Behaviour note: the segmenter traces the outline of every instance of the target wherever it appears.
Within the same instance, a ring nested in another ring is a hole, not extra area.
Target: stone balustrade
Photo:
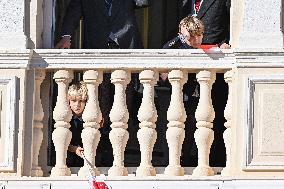
[[[184,170],[180,163],[180,159],[185,133],[184,128],[185,126],[186,114],[183,102],[183,85],[187,80],[188,73],[181,69],[170,70],[168,77],[172,87],[172,91],[170,103],[167,113],[167,118],[169,122],[167,126],[166,137],[169,150],[169,164],[165,169],[164,175],[180,176],[184,176]],[[200,84],[200,99],[195,113],[197,129],[194,135],[195,140],[198,150],[198,165],[193,172],[193,176],[210,176],[214,175],[213,169],[209,165],[209,158],[210,150],[214,137],[213,129],[214,111],[212,104],[211,95],[212,84],[215,82],[216,71],[205,70],[197,71],[196,79]],[[114,100],[111,111],[109,115],[112,123],[109,138],[112,144],[114,161],[112,166],[108,172],[108,176],[127,176],[128,172],[126,167],[124,167],[124,155],[127,142],[129,138],[129,132],[127,131],[129,114],[126,103],[126,96],[125,89],[130,80],[130,72],[127,70],[113,70],[111,74],[111,81],[115,86]],[[140,145],[141,157],[141,161],[136,173],[138,177],[149,176],[156,176],[156,170],[151,164],[153,148],[157,138],[156,126],[157,116],[157,112],[154,102],[154,86],[158,78],[158,71],[152,70],[144,70],[140,72],[140,81],[143,86],[143,96],[141,105],[138,114],[140,128],[137,135]],[[56,152],[56,164],[51,173],[51,176],[66,176],[70,175],[70,170],[66,166],[66,160],[67,147],[71,139],[71,134],[68,128],[71,114],[66,97],[67,95],[67,87],[73,76],[71,71],[65,70],[59,70],[54,73],[54,78],[58,85],[58,90],[57,103],[53,113],[53,118],[55,121],[55,129],[52,134]],[[85,155],[93,169],[93,175],[100,175],[99,169],[96,166],[95,161],[96,151],[100,138],[99,124],[102,118],[98,100],[98,86],[102,80],[102,72],[97,70],[88,70],[83,73],[84,81],[87,85],[89,97],[83,114],[84,128],[81,135],[85,151]],[[226,146],[227,160],[227,165],[221,174],[227,175],[229,174],[231,158],[231,101],[232,87],[231,89],[232,75],[232,70],[225,72],[225,80],[229,85],[229,96],[225,112],[225,117],[227,121],[225,125],[227,129],[224,133],[224,138]],[[34,146],[35,156],[38,156],[39,146],[41,142],[42,133],[34,131],[35,139],[38,144]],[[86,165],[79,170],[79,175],[84,176],[88,176],[88,168]],[[39,93],[40,79],[36,86],[36,100],[40,102],[38,97]],[[41,103],[37,103],[35,109],[41,112]],[[42,176],[41,172],[32,174],[34,176]],[[35,129],[40,127],[35,124]]]
[[[113,166],[108,169],[108,176],[126,176],[130,174],[124,164],[124,158],[125,150],[129,137],[128,127],[129,111],[127,107],[126,88],[131,79],[131,73],[139,73],[139,79],[143,89],[141,102],[137,116],[140,128],[135,135],[139,141],[141,160],[136,172],[136,177],[156,176],[157,172],[152,163],[152,157],[154,145],[159,138],[156,131],[157,113],[154,101],[155,89],[160,73],[168,72],[168,77],[171,88],[170,104],[167,110],[167,130],[165,134],[169,152],[169,164],[165,167],[164,174],[170,176],[184,176],[185,172],[181,164],[181,157],[185,134],[185,123],[187,115],[184,105],[183,85],[188,81],[188,76],[196,75],[196,79],[200,86],[200,97],[195,114],[197,130],[195,131],[194,136],[198,151],[198,165],[193,171],[192,176],[211,176],[215,174],[210,166],[209,158],[211,146],[214,140],[213,124],[214,116],[214,109],[212,105],[211,90],[217,73],[225,73],[224,80],[229,85],[229,92],[227,105],[225,110],[226,128],[224,136],[227,158],[226,166],[222,172],[224,176],[230,175],[230,168],[232,160],[231,150],[232,138],[232,84],[233,74],[231,70],[233,59],[229,53],[217,54],[205,54],[197,50],[187,53],[180,51],[175,52],[161,51],[165,54],[155,54],[145,51],[143,55],[139,51],[130,54],[126,51],[110,54],[106,52],[92,52],[91,55],[83,51],[79,53],[70,51],[67,55],[62,49],[61,54],[46,52],[39,51],[32,60],[30,66],[35,72],[35,79],[33,137],[33,154],[31,176],[42,176],[44,168],[39,166],[40,149],[43,138],[47,133],[42,132],[44,113],[41,96],[41,84],[46,75],[53,76],[53,80],[58,86],[58,94],[56,100],[56,105],[53,111],[54,129],[52,133],[52,140],[55,148],[56,158],[56,163],[51,172],[51,177],[72,175],[70,169],[66,166],[67,149],[71,140],[70,123],[72,114],[67,99],[67,91],[69,83],[73,80],[75,72],[82,72],[82,80],[86,83],[89,97],[82,117],[84,121],[84,128],[81,135],[84,147],[85,156],[93,169],[93,175],[100,175],[100,168],[96,166],[96,153],[101,135],[99,129],[102,116],[98,99],[98,87],[102,83],[103,73],[111,73],[110,81],[114,86],[114,99],[109,116],[111,123],[111,129],[109,136],[113,151]],[[85,164],[79,171],[78,176],[88,176],[88,168]],[[153,64],[157,59],[161,64]]]
[[[284,49],[239,49],[209,52],[205,53],[201,50],[71,50],[42,50],[27,50],[0,51],[0,187],[9,188],[61,188],[66,186],[74,188],[88,187],[86,179],[82,179],[87,173],[86,166],[75,168],[66,166],[66,154],[71,135],[69,130],[71,113],[67,99],[67,87],[74,77],[84,81],[87,85],[89,98],[83,114],[84,126],[82,137],[85,148],[85,155],[92,167],[93,174],[108,174],[105,181],[112,187],[162,188],[174,186],[178,188],[192,186],[196,188],[244,188],[251,187],[258,188],[281,187],[284,174],[283,135],[284,116],[283,112],[284,90]],[[110,166],[102,167],[98,163],[100,143],[104,138],[103,132],[98,129],[102,116],[99,101],[98,88],[105,83],[102,79],[103,73],[108,73],[109,78],[105,78],[115,89],[111,97],[114,101],[110,116],[112,130],[110,148],[114,148],[114,160]],[[127,88],[133,84],[129,77],[138,72],[141,88],[137,112],[130,112]],[[168,73],[169,84],[173,90],[167,94],[167,102],[157,101],[157,82],[159,73]],[[186,101],[186,96],[181,89],[194,86],[187,83],[193,80],[200,85],[198,102]],[[166,156],[170,160],[161,167],[157,165],[157,152],[155,148],[162,139],[169,152]],[[192,165],[186,165],[184,156],[186,147],[190,147],[189,137],[196,143],[195,150],[188,153],[199,160]],[[137,140],[137,161],[134,167],[129,167],[129,142]],[[221,153],[227,157],[221,156],[223,164],[219,169],[212,159],[221,157],[214,150],[222,145]],[[55,148],[55,165],[47,160],[51,142]],[[133,115],[138,117],[134,133],[131,121]],[[221,82],[226,88],[216,95],[216,89]],[[196,119],[196,127],[188,127],[188,120]],[[160,122],[162,109],[164,115],[162,128]],[[58,84],[58,89],[51,87]],[[216,121],[221,117],[222,121]]]
[[[71,64],[65,68],[62,64],[57,70],[58,63],[65,61],[62,57],[67,57],[64,53],[52,60],[49,58],[50,54],[41,54],[41,59],[34,58],[32,66],[37,67],[42,64],[42,59],[53,61],[48,66],[47,70],[55,69],[53,78],[58,85],[58,91],[57,102],[53,114],[53,118],[55,121],[55,130],[53,131],[52,138],[56,152],[56,163],[51,172],[51,176],[67,176],[71,174],[70,170],[66,165],[66,158],[67,148],[71,138],[71,134],[69,130],[69,122],[71,118],[71,114],[66,97],[68,84],[72,81],[74,68],[78,71],[77,66],[80,64],[84,81],[87,85],[89,98],[83,114],[84,126],[82,137],[86,158],[92,166],[94,175],[100,175],[99,168],[96,167],[96,152],[100,139],[99,124],[102,118],[101,111],[99,107],[98,94],[98,87],[102,81],[102,74],[105,72],[111,72],[111,82],[115,88],[113,105],[109,115],[112,129],[109,136],[113,150],[113,166],[108,169],[108,176],[127,176],[128,172],[126,167],[124,167],[124,158],[125,148],[129,138],[128,125],[129,112],[126,104],[127,100],[125,91],[127,86],[130,81],[130,73],[138,72],[141,85],[143,86],[143,94],[142,101],[137,116],[140,122],[139,126],[140,128],[136,136],[139,142],[141,154],[141,161],[139,166],[136,171],[136,176],[143,177],[156,175],[156,171],[152,164],[152,155],[157,136],[156,128],[157,112],[154,101],[155,92],[154,88],[157,83],[159,73],[164,72],[169,72],[168,77],[172,89],[169,107],[167,111],[168,128],[165,134],[169,151],[169,163],[164,172],[165,175],[180,176],[184,175],[185,173],[180,161],[185,134],[185,121],[187,116],[183,102],[183,85],[188,81],[188,74],[196,74],[196,79],[199,83],[200,87],[200,98],[195,114],[197,129],[194,134],[194,136],[198,151],[198,165],[193,171],[193,176],[207,176],[214,175],[213,169],[209,165],[209,156],[212,143],[214,139],[213,125],[214,115],[214,110],[212,105],[211,90],[216,76],[216,72],[225,73],[225,80],[228,84],[230,89],[227,105],[225,111],[225,117],[227,121],[225,125],[227,129],[224,133],[224,138],[226,146],[227,160],[227,167],[222,171],[222,175],[229,175],[231,156],[231,104],[232,86],[231,88],[232,75],[229,64],[224,64],[224,57],[219,59],[217,54],[210,54],[211,57],[204,56],[201,65],[196,62],[186,66],[185,61],[193,61],[189,58],[185,58],[188,54],[181,54],[180,65],[173,67],[173,64],[169,64],[168,67],[163,67],[148,66],[150,69],[142,68],[143,63],[149,63],[158,56],[151,57],[152,54],[148,52],[149,57],[144,54],[144,59],[138,59],[143,62],[140,64],[135,64],[138,56],[130,56],[128,60],[119,54],[108,57],[103,53],[92,55],[105,62],[102,67],[95,64],[91,65],[91,59],[84,57],[86,63],[82,64],[78,62],[82,55],[76,53],[69,55],[74,56]],[[36,115],[42,112],[39,89],[43,76],[37,76],[35,99],[36,99],[35,110],[36,110],[34,128],[41,128],[36,123],[42,121],[42,116]],[[37,145],[34,145],[34,155],[38,156],[42,135],[41,131],[34,130],[34,139]],[[34,158],[33,163],[34,169],[40,171],[33,171],[32,176],[41,176],[42,174],[37,164],[38,159]],[[88,168],[85,164],[78,173],[79,177],[88,175]],[[217,64],[212,67],[208,62],[213,57],[215,57]],[[170,57],[160,57],[160,61],[169,62]],[[115,64],[122,64],[122,60],[127,62],[123,67]],[[177,59],[172,58],[173,63],[177,61]],[[105,63],[107,62],[114,62],[114,64]],[[40,73],[45,73],[43,68]],[[206,68],[205,64],[210,66]],[[129,64],[133,62],[133,66]]]

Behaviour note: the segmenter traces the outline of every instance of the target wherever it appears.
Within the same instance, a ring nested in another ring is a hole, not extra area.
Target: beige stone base
[[[196,176],[213,176],[214,174],[214,172],[212,168],[208,166],[200,166],[196,167],[193,171],[193,174],[191,175]]]
[[[231,176],[231,169],[229,167],[225,167],[221,172],[221,175],[224,176]]]
[[[36,177],[42,177],[43,176],[43,172],[39,166],[35,167],[33,167],[31,171],[31,176]]]
[[[145,176],[156,176],[156,172],[153,166],[139,166],[136,171],[136,176],[142,176],[140,177]]]
[[[127,168],[123,167],[114,166],[109,169],[108,174],[110,176],[127,176],[128,174]]]
[[[66,166],[64,167],[53,167],[51,171],[51,177],[60,176],[71,176],[71,170]]]
[[[180,166],[167,166],[165,169],[165,175],[174,176],[184,176],[184,168],[179,165]]]
[[[95,167],[96,168],[92,168],[92,170],[89,170],[87,167],[81,167],[78,173],[78,177],[79,176],[83,178],[88,178],[92,175],[93,176],[98,176],[100,175],[100,171]],[[91,173],[89,172],[91,171]]]

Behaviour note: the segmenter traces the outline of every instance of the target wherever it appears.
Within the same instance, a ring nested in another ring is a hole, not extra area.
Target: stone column
[[[167,141],[169,148],[169,165],[165,169],[165,174],[175,176],[184,176],[184,170],[180,164],[180,159],[182,147],[185,135],[184,127],[185,127],[184,123],[186,119],[186,114],[183,102],[183,95],[182,91],[184,83],[187,81],[187,76],[182,71],[178,70],[173,70],[169,73],[168,77],[172,87],[171,101],[167,113],[167,118],[169,122],[168,127],[166,134]]]
[[[156,172],[152,165],[151,160],[152,162],[152,156],[153,148],[157,138],[156,126],[155,122],[157,121],[157,111],[155,107],[154,100],[154,86],[157,81],[157,75],[155,71],[149,70],[145,70],[140,73],[139,78],[144,88],[143,93],[143,97],[141,105],[138,112],[138,118],[140,122],[139,126],[140,128],[137,134],[140,146],[141,156],[141,161],[140,165],[137,169],[136,176],[155,176]]]
[[[30,38],[32,42],[29,46],[29,48],[42,48],[42,44],[43,26],[43,0],[30,0]]]
[[[25,2],[27,1],[19,0],[6,0],[2,1],[2,0],[0,2],[0,49],[25,49],[27,46],[27,39],[25,35]]]
[[[89,70],[84,73],[83,79],[87,86],[88,92],[88,100],[85,107],[82,117],[84,121],[84,128],[81,135],[84,148],[84,153],[87,160],[91,165],[93,167],[93,171],[92,175],[100,175],[100,173],[96,167],[95,164],[96,151],[101,135],[99,130],[100,126],[100,123],[102,119],[102,114],[100,110],[98,99],[98,86],[102,81],[102,73],[97,71]],[[85,177],[89,176],[88,169],[86,164],[79,170],[79,176]]]
[[[231,70],[232,71],[227,71],[224,76],[225,80],[228,84],[229,89],[228,98],[226,106],[224,113],[224,116],[227,121],[224,124],[227,129],[224,131],[223,135],[224,141],[226,148],[226,153],[227,157],[226,162],[226,167],[221,171],[222,176],[230,176],[231,166],[231,159],[232,159],[231,155],[231,151],[232,147],[231,148],[232,138],[232,131],[231,127],[232,123],[232,83],[233,71]]]
[[[127,142],[129,138],[129,134],[127,130],[128,125],[127,124],[129,118],[129,114],[127,108],[126,101],[126,97],[125,90],[127,85],[130,81],[130,73],[123,70],[115,70],[111,75],[111,81],[115,86],[115,92],[113,105],[109,116],[112,123],[111,126],[112,129],[109,135],[113,150],[114,159],[113,166],[109,169],[108,174],[111,176],[127,176],[128,172],[124,165],[124,153]]]
[[[195,176],[206,176],[215,175],[212,169],[209,165],[209,159],[210,149],[214,138],[214,134],[212,129],[213,125],[213,121],[215,116],[215,113],[212,104],[211,94],[212,84],[215,80],[215,73],[211,73],[210,71],[200,71],[196,76],[198,81],[200,85],[200,97],[197,109],[195,115],[197,123],[196,125],[198,129],[196,131],[194,135],[196,143],[198,150],[198,166],[194,169],[193,174]]]
[[[43,130],[43,125],[42,121],[44,116],[40,95],[41,88],[41,84],[43,81],[45,77],[45,71],[43,70],[35,70],[35,84],[34,91],[35,89],[34,104],[34,108],[33,127],[33,150],[32,165],[31,176],[39,177],[43,176],[43,172],[41,168],[41,167],[38,166],[38,161],[39,153],[43,138],[43,133],[42,128]]]
[[[73,78],[73,72],[65,70],[60,70],[55,72],[54,77],[55,81],[58,85],[58,93],[57,100],[55,108],[53,112],[53,118],[56,122],[54,126],[55,128],[52,134],[52,139],[55,147],[56,155],[56,165],[52,168],[51,172],[51,176],[67,176],[71,175],[70,169],[66,166],[66,162],[68,146],[70,143],[72,135],[71,131],[69,130],[70,126],[70,122],[72,117],[72,113],[67,98],[67,93],[69,84]]]
[[[283,0],[239,0],[237,1],[232,1],[231,14],[231,30],[232,34],[231,39],[233,43],[233,47],[240,48],[283,48],[283,34],[282,30],[283,26]]]

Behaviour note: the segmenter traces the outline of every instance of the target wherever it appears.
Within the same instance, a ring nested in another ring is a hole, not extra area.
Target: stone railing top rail
[[[0,69],[27,69],[32,68],[39,69],[41,68],[50,69],[125,69],[140,70],[149,68],[154,69],[173,69],[177,68],[188,69],[212,69],[225,70],[230,69],[233,67],[284,67],[284,49],[240,49],[222,50],[205,52],[200,49],[181,50],[165,49],[83,49],[25,49],[21,50],[0,50]]]
[[[153,50],[123,49],[113,50],[106,49],[102,50],[61,50],[59,51],[35,50],[35,54],[31,62],[31,67],[39,68],[40,67],[51,69],[65,68],[82,69],[96,68],[97,69],[130,69],[138,70],[150,68],[164,69],[185,68],[194,68],[198,69],[211,68],[231,68],[235,61],[232,53],[219,51],[214,51],[207,53],[201,50],[164,50],[166,49]]]

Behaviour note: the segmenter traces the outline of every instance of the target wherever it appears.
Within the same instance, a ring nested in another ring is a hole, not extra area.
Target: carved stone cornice
[[[25,49],[21,50],[0,50],[0,69],[28,69],[29,67],[30,60],[31,60],[33,55],[33,51],[28,49]]]

